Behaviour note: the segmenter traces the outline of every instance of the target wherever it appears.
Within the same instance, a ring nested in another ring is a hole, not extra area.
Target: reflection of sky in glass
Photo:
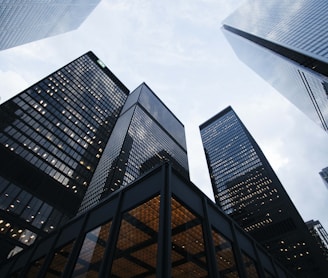
[[[226,19],[224,23],[233,27],[255,35],[272,41],[303,53],[310,56],[318,58],[324,61],[328,62],[328,39],[326,19],[328,11],[327,0],[301,0],[297,1],[285,0],[278,1],[272,0],[260,1],[262,0],[252,0],[247,2],[240,8]]]
[[[170,133],[173,138],[186,150],[186,141],[184,131],[184,126],[161,101],[151,90],[146,84],[142,84],[132,92],[127,100],[123,109],[122,114],[134,104],[137,102],[145,108],[159,124],[163,126],[166,131]]]
[[[0,49],[4,49],[29,42],[52,36],[73,30],[79,27],[101,0],[95,0],[81,1],[77,0],[63,1],[47,1],[31,0],[29,1],[1,1],[1,11],[2,13],[0,19],[1,30],[0,35]]]
[[[130,183],[146,171],[154,167],[164,161],[170,161],[185,174],[188,175],[189,171],[186,147],[184,128],[182,124],[154,94],[145,84],[141,84],[129,97],[115,126],[111,136],[104,151],[83,201],[80,211],[83,211],[114,191]]]
[[[322,127],[324,121],[327,126],[328,120],[327,96],[322,82],[328,82],[328,78],[318,74],[306,68],[299,65],[292,61],[252,42],[225,30],[224,33],[236,54],[240,59],[282,94],[291,102],[315,122]],[[322,121],[320,119],[322,113]]]

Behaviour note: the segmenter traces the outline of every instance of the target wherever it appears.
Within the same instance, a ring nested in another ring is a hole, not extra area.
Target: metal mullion
[[[161,173],[164,181],[161,185],[159,219],[158,247],[157,262],[157,266],[156,277],[165,278],[171,278],[171,211],[171,202],[172,190],[171,186],[172,180],[172,171],[171,166],[167,163],[162,166]]]
[[[73,246],[65,267],[61,276],[62,277],[69,277],[71,276],[79,254],[83,244],[86,232],[85,230],[87,222],[90,216],[90,212],[84,215],[84,218],[83,223],[81,229],[82,232],[79,233],[75,239],[75,242]]]
[[[239,271],[240,278],[247,278],[246,270],[245,267],[244,262],[242,257],[242,253],[240,247],[236,234],[236,226],[231,220],[230,225],[233,239],[232,250],[235,256],[237,269],[239,270],[238,273]]]
[[[110,277],[111,275],[111,270],[113,262],[116,249],[116,245],[118,238],[121,224],[122,216],[122,206],[124,194],[124,190],[119,192],[118,202],[115,215],[112,221],[111,227],[109,232],[109,236],[105,250],[103,256],[102,263],[99,270],[99,277]]]
[[[212,230],[208,212],[207,199],[208,198],[204,195],[202,198],[203,213],[204,217],[203,226],[203,231],[205,247],[205,250],[207,258],[208,265],[209,277],[215,277],[220,278],[220,276],[218,266],[216,260],[216,256],[215,247],[212,235]]]

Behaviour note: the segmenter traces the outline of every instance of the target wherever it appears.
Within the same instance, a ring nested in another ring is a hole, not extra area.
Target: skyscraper
[[[328,188],[328,167],[327,167],[323,169],[319,172],[319,174],[321,177],[323,181],[327,188]]]
[[[312,235],[316,240],[317,244],[318,244],[320,249],[322,250],[323,256],[327,257],[326,258],[327,264],[328,262],[328,234],[327,232],[318,220],[309,220],[311,221],[307,221],[306,224],[309,230]]]
[[[327,264],[316,246],[306,226],[260,148],[231,107],[228,107],[201,125],[200,129],[216,203],[246,231],[267,248],[267,250],[283,263],[287,267],[300,277],[324,277],[323,273],[328,273]]]
[[[0,110],[0,221],[1,259],[6,258],[10,250],[17,251],[33,243],[37,236],[43,236],[58,227],[68,219],[76,214],[90,181],[122,108],[130,92],[92,52],[88,52],[1,105]]]
[[[328,10],[328,3],[324,0],[301,0],[296,2],[291,0],[279,1],[269,0],[264,2],[260,0],[249,0],[227,18],[223,23],[223,31],[238,57],[303,112],[326,131],[328,131],[328,43],[326,17]]]
[[[47,1],[31,0],[14,0],[8,1],[0,0],[0,7],[1,12],[0,19],[0,50],[2,50],[52,36],[67,32],[78,28],[98,4],[101,0],[86,0],[82,1],[78,0],[51,0]]]
[[[148,170],[162,162],[171,161],[174,165],[184,176],[189,178],[188,164],[184,126],[144,82],[130,94],[122,110],[119,118],[107,145],[103,151],[103,155],[91,181],[80,209],[80,213],[85,211],[113,192],[130,183]]]

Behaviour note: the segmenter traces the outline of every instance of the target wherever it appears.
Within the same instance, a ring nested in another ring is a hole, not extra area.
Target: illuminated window
[[[254,260],[244,253],[242,255],[244,264],[246,271],[247,277],[252,278],[258,278],[259,276]]]
[[[61,277],[62,274],[64,270],[70,254],[73,246],[74,245],[74,241],[67,244],[60,249],[56,251],[54,255],[51,263],[49,267],[47,272],[46,277]]]
[[[220,277],[239,277],[238,270],[237,272],[236,264],[232,247],[231,243],[216,231],[212,230],[212,234],[214,246],[215,246],[216,258],[220,275]]]
[[[172,272],[171,270],[172,277],[206,277],[208,274],[204,244],[201,220],[192,213],[177,201],[172,198],[172,219],[171,223],[172,247],[171,253],[172,265]]]
[[[133,277],[139,275],[142,277],[155,277],[156,269],[158,231],[159,223],[159,196],[157,196],[136,208],[129,211],[124,214],[122,220],[111,273],[115,277]]]

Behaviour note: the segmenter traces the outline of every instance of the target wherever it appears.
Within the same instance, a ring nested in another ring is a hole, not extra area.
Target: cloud
[[[2,103],[6,101],[19,92],[25,89],[28,85],[28,84],[20,75],[15,72],[11,71],[0,71],[0,80],[1,88],[0,99],[0,103]]]
[[[229,12],[239,4],[240,0],[219,1],[215,0],[182,0],[165,2],[142,0],[138,1],[122,0],[102,1],[78,30],[6,51],[0,52],[0,76],[1,98],[5,93],[10,97],[89,50],[93,51],[113,72],[118,78],[132,90],[145,81],[180,120],[184,123],[187,134],[187,141],[191,179],[198,186],[209,196],[213,196],[198,127],[202,123],[229,105],[233,107],[262,149],[299,210],[307,219],[312,218],[318,219],[328,228],[328,221],[324,204],[328,204],[328,193],[317,172],[328,165],[327,136],[309,120],[241,62],[236,57],[220,31],[220,23]]]

